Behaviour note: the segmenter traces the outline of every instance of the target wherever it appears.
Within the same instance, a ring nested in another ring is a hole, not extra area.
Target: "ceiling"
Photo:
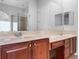
[[[0,3],[8,4],[9,5],[22,8],[26,8],[28,4],[28,0],[0,0]]]

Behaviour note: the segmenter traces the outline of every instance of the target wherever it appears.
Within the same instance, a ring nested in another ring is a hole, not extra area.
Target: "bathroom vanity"
[[[0,46],[0,59],[68,59],[68,57],[69,57],[75,53],[76,51],[76,37],[77,36],[73,35],[68,36],[70,35],[66,35],[64,36],[52,38],[51,39],[48,37],[46,37],[42,36],[44,37],[31,38],[27,38],[19,40],[13,40],[13,42],[11,41],[12,42],[9,41],[5,43],[1,43]]]
[[[51,45],[50,55],[50,59],[67,59],[75,53],[76,53],[76,37],[72,37],[70,38],[56,42],[53,42],[49,45]]]

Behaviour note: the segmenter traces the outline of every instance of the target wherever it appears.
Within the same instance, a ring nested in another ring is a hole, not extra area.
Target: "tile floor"
[[[69,58],[70,59],[78,59],[78,56],[76,55],[74,55]]]

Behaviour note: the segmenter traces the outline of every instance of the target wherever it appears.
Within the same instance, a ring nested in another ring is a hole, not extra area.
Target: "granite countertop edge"
[[[55,42],[68,39],[69,38],[73,37],[77,37],[77,35],[71,34],[69,35],[63,35],[60,37],[58,37],[52,38],[53,35],[49,36],[51,35],[44,36],[46,35],[42,36],[38,37],[40,36],[37,37],[27,38],[17,39],[13,39],[13,41],[11,40],[12,41],[7,41],[0,43],[0,46],[11,44],[18,43],[26,42],[36,40],[47,38],[49,38],[49,42],[52,43],[50,42]],[[7,40],[7,39],[6,38],[6,40]],[[27,41],[27,39],[28,39],[28,40]]]

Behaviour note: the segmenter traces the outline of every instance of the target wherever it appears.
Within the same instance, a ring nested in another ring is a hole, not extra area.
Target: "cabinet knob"
[[[33,46],[31,45],[30,43],[29,47]]]
[[[34,42],[34,46],[37,46],[36,42],[35,44]]]

